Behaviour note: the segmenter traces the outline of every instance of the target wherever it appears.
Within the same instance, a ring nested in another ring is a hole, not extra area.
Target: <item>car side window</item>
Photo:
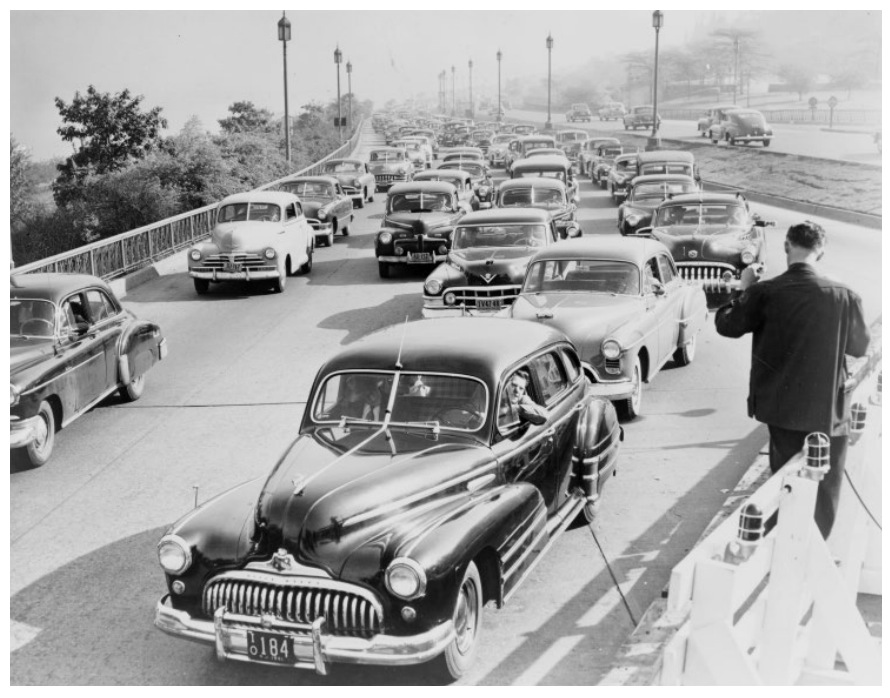
[[[62,317],[62,329],[63,333],[74,329],[77,324],[89,323],[89,316],[87,312],[85,301],[82,294],[78,293],[68,297],[61,303]]]
[[[114,304],[105,293],[97,289],[91,289],[86,294],[87,303],[89,303],[90,315],[94,323],[98,323],[117,314],[117,309]]]
[[[644,293],[653,293],[654,291],[655,282],[660,282],[657,260],[654,256],[645,263],[643,277],[644,281],[643,285]]]
[[[526,397],[537,404],[541,404],[536,392],[534,383],[531,379],[530,366],[521,366],[508,374],[503,382],[498,400],[497,425],[500,432],[505,433],[512,431],[520,422],[517,404],[510,400],[514,390],[514,379],[518,380]]]
[[[286,205],[285,216],[286,216],[285,220],[290,221],[296,219],[297,217],[296,205],[293,203]]]
[[[563,366],[554,353],[550,352],[539,356],[530,363],[545,404],[550,404],[561,392],[567,388],[569,383]]]
[[[670,261],[666,255],[660,254],[658,257],[658,263],[662,279],[665,284],[667,284],[674,280],[675,275]]]

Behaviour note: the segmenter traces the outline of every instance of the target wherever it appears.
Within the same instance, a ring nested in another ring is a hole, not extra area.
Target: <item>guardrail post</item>
[[[95,250],[91,249],[89,253],[90,267],[91,270],[90,273],[95,276],[96,275],[95,256]]]
[[[760,674],[767,685],[790,685],[794,678],[793,654],[799,626],[799,610],[801,602],[801,590],[806,588],[806,561],[812,537],[820,535],[815,523],[814,514],[818,485],[828,467],[830,442],[826,434],[817,433],[807,436],[805,465],[794,471],[793,461],[783,480],[784,495],[780,500],[777,526],[774,532],[776,537],[770,574],[770,585],[766,605],[759,661]]]
[[[120,243],[121,265],[124,271],[128,268],[126,252],[126,247],[125,240],[121,238]]]

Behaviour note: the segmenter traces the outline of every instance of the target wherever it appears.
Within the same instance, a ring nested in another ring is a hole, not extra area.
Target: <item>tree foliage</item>
[[[133,97],[127,89],[117,94],[101,93],[91,84],[84,96],[78,91],[70,104],[57,97],[54,100],[64,124],[56,130],[63,140],[72,143],[75,153],[59,166],[59,174],[54,187],[54,196],[58,205],[63,206],[79,196],[79,191],[89,176],[110,173],[124,168],[130,161],[141,159],[161,144],[160,131],[168,124],[161,114],[162,109],[158,106],[146,112],[141,109],[142,96]]]
[[[231,116],[219,120],[220,126],[225,133],[266,132],[273,130],[272,113],[265,109],[257,109],[252,101],[238,101],[228,107]]]
[[[10,143],[10,204],[11,228],[15,229],[23,224],[33,208],[33,185],[29,176],[30,156],[26,149],[17,143],[15,138],[11,136]]]
[[[798,99],[803,100],[803,94],[811,89],[815,81],[815,74],[808,66],[800,64],[784,64],[779,69],[778,74],[785,82],[791,91],[798,92]]]

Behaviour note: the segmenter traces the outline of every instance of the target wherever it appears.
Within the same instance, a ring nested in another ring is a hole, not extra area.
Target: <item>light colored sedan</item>
[[[225,198],[217,207],[216,222],[209,241],[198,243],[188,251],[188,268],[198,294],[208,293],[210,282],[243,281],[271,284],[273,292],[279,293],[284,290],[288,276],[298,272],[307,274],[311,270],[315,235],[305,215],[299,197],[287,192],[257,191],[233,195]]]

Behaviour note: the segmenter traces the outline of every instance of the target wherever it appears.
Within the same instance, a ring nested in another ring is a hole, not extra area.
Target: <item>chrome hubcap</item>
[[[640,371],[639,367],[635,367],[633,381],[633,391],[631,399],[634,410],[638,411],[640,403],[642,386],[641,384]]]
[[[34,443],[34,451],[39,454],[42,454],[47,445],[49,433],[49,428],[46,420],[41,414],[41,417],[37,424],[36,433],[36,437]]]
[[[455,614],[456,647],[462,654],[466,653],[472,645],[476,630],[477,591],[472,581],[466,580],[462,586],[459,597]]]

